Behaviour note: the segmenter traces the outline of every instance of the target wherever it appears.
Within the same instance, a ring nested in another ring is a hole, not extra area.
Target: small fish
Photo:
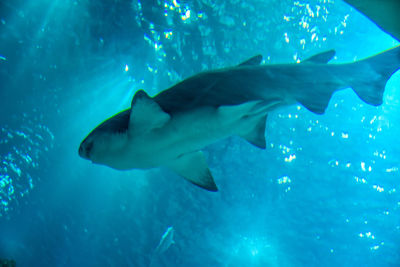
[[[6,57],[5,57],[1,55],[0,56],[0,60],[2,60],[6,61],[7,60]]]
[[[166,231],[163,235],[159,243],[154,252],[154,254],[160,255],[161,254],[165,252],[171,245],[175,244],[175,242],[173,239],[174,234],[174,230],[172,226],[170,227],[168,227]]]
[[[400,21],[399,17],[400,11],[400,0],[343,0],[349,4],[362,13],[375,23],[379,27],[384,31],[389,34],[396,39],[400,41]]]

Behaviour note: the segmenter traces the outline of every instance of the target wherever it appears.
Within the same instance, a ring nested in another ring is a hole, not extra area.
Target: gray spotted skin
[[[311,57],[300,64],[259,65],[261,61],[260,56],[256,56],[237,66],[197,74],[161,92],[154,97],[150,97],[142,90],[138,90],[132,100],[131,108],[115,115],[98,126],[84,140],[79,147],[79,155],[97,164],[105,165],[118,170],[145,169],[160,167],[167,167],[194,184],[210,191],[218,190],[201,149],[219,140],[235,135],[240,136],[259,148],[265,148],[264,134],[266,119],[269,113],[278,108],[298,103],[314,113],[323,114],[334,92],[351,87],[362,100],[368,104],[376,106],[381,104],[386,83],[393,73],[400,68],[400,47],[396,47],[372,57],[348,64],[326,64],[335,55],[334,51],[328,51]]]

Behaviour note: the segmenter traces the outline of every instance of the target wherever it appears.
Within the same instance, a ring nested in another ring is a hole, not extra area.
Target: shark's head
[[[119,169],[122,168],[116,165],[116,161],[123,152],[126,145],[127,139],[127,134],[116,132],[108,132],[98,131],[96,129],[88,135],[81,143],[78,152],[81,157],[89,160],[95,163],[109,166],[113,168]]]
[[[127,133],[126,113],[121,113],[104,122],[94,129],[80,144],[78,153],[82,158],[90,160],[94,163],[106,165],[115,168],[119,169],[120,167],[116,165],[116,161],[123,151],[123,150],[126,145],[128,136]]]
[[[109,134],[104,133],[95,129],[95,130],[90,133],[81,143],[79,149],[79,154],[82,158],[87,159],[93,162],[93,163],[97,163],[104,164],[105,156],[110,154],[110,145],[113,144]]]
[[[79,156],[85,159],[91,160],[92,151],[94,146],[94,140],[88,136],[82,141],[79,147]]]

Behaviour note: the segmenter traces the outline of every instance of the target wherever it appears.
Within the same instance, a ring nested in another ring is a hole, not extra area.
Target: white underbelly
[[[254,124],[257,119],[266,114],[265,112],[249,115],[248,111],[249,107],[244,105],[243,109],[232,107],[234,112],[222,112],[216,108],[209,107],[173,116],[169,122],[161,128],[155,129],[141,136],[136,136],[131,139],[127,147],[119,156],[119,160],[120,169],[131,169],[136,168],[145,169],[155,167],[164,166],[175,159],[184,154],[200,150],[209,145],[217,141],[233,135],[239,135],[244,132],[248,132]]]

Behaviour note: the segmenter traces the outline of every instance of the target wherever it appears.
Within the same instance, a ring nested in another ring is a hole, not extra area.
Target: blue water
[[[220,191],[215,193],[202,190],[167,170],[131,171],[119,172],[84,160],[78,156],[78,147],[83,138],[103,120],[128,107],[135,91],[142,88],[152,95],[197,72],[235,65],[258,53],[264,54],[265,64],[294,63],[322,51],[336,49],[334,63],[349,62],[376,54],[399,44],[363,16],[340,0],[285,1],[271,0],[224,1],[96,0],[0,0],[0,258],[16,260],[17,266],[279,266],[400,266],[400,142],[400,73],[395,74],[387,85],[383,105],[376,107],[367,106],[350,89],[334,94],[325,115],[315,115],[299,105],[272,112],[268,117],[266,133],[267,149],[261,150],[236,137],[221,141],[206,148],[205,154]],[[153,253],[166,229],[171,226],[175,229],[174,242],[161,256]]]

